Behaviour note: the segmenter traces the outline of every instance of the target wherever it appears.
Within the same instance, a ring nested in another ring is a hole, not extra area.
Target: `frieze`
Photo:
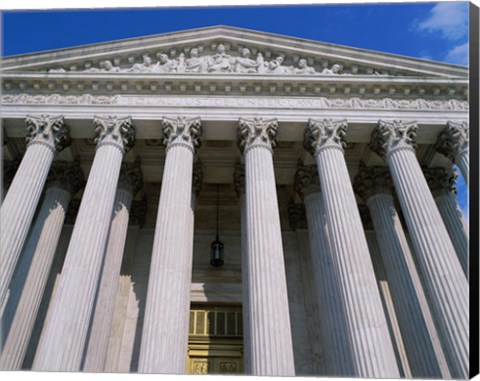
[[[441,100],[430,100],[422,98],[410,99],[376,98],[361,98],[357,97],[343,98],[318,97],[312,98],[283,98],[277,97],[265,98],[227,97],[169,97],[114,95],[97,96],[89,94],[77,95],[62,95],[58,94],[40,95],[31,95],[22,93],[13,95],[8,94],[2,96],[2,104],[54,104],[77,105],[117,105],[140,106],[189,107],[246,107],[267,108],[324,109],[374,109],[405,110],[438,110],[467,111],[469,107],[468,102],[455,99]]]

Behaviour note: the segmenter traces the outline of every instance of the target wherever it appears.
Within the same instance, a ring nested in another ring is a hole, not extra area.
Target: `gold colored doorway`
[[[243,333],[242,310],[240,306],[217,306],[205,304],[203,305],[196,304],[191,306],[190,316],[187,370],[189,374],[244,374],[243,355]]]

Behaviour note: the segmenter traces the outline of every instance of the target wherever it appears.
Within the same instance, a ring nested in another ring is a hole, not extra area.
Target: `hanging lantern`
[[[215,267],[219,267],[224,264],[223,257],[223,251],[224,245],[219,239],[218,229],[219,219],[219,184],[217,184],[217,189],[216,212],[216,238],[211,244],[211,257],[210,264]]]

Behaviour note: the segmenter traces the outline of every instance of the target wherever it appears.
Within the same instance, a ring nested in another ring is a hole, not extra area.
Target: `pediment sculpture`
[[[136,63],[129,67],[125,67],[115,66],[111,60],[107,60],[101,61],[97,67],[92,67],[81,71],[84,72],[107,72],[116,73],[120,72],[133,73],[234,73],[257,74],[290,75],[332,75],[347,74],[341,72],[342,66],[338,64],[334,64],[330,67],[326,67],[319,71],[312,66],[310,66],[305,58],[299,59],[295,65],[284,65],[284,56],[279,56],[268,61],[264,59],[263,53],[259,52],[254,60],[251,56],[251,50],[246,47],[242,48],[238,56],[226,53],[225,45],[220,43],[213,54],[199,56],[199,49],[195,47],[190,49],[188,53],[181,52],[177,58],[170,58],[166,53],[161,53],[157,54],[158,61],[154,62],[148,54],[144,54],[140,63]],[[63,73],[68,71],[64,68],[60,67],[56,67],[48,70],[49,73]]]

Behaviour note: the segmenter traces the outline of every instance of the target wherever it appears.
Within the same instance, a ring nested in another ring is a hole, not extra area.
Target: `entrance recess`
[[[240,306],[222,306],[205,304],[201,305],[192,305],[190,313],[187,371],[190,374],[241,374],[244,372],[243,363],[243,333],[242,310]]]

